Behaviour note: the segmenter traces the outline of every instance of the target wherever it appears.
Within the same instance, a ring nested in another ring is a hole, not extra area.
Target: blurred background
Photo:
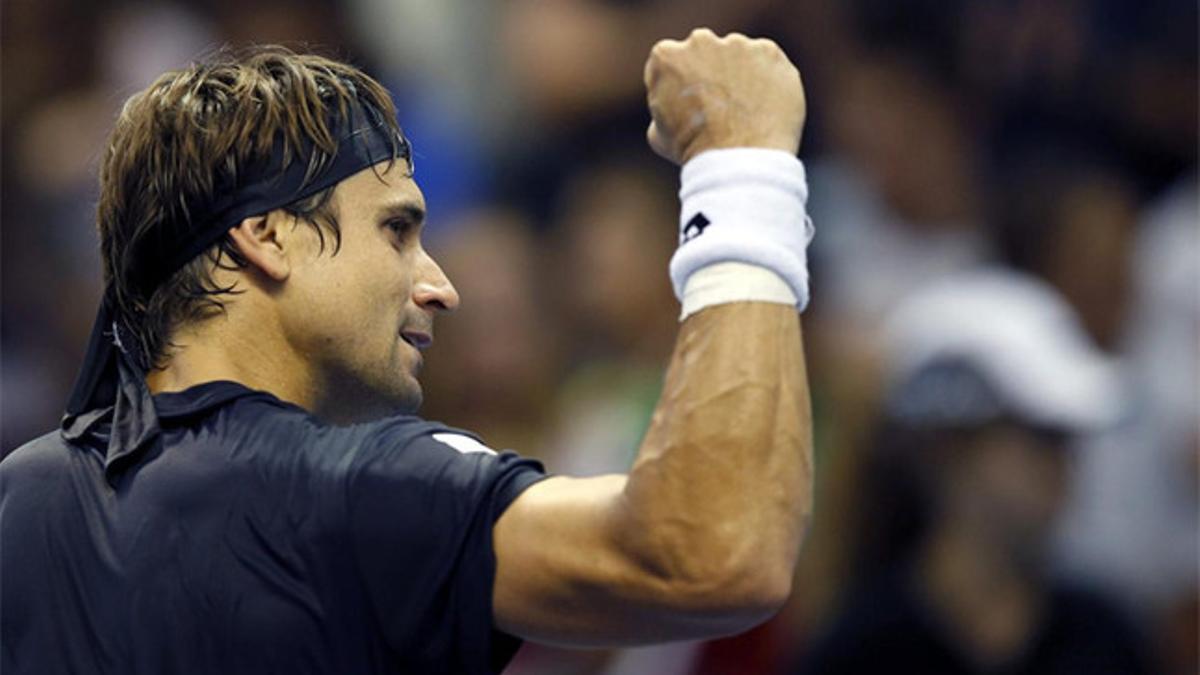
[[[388,85],[416,151],[416,175],[431,208],[427,244],[463,295],[461,311],[441,320],[426,374],[426,416],[479,432],[491,444],[539,457],[556,473],[593,474],[627,469],[655,402],[678,322],[665,265],[675,244],[677,171],[647,150],[641,68],[652,43],[702,26],[774,38],[798,64],[810,107],[801,155],[809,171],[816,236],[811,253],[813,301],[803,320],[816,419],[818,482],[815,521],[798,570],[793,600],[777,618],[745,635],[708,642],[600,653],[526,646],[507,672],[644,674],[873,672],[856,654],[894,654],[889,672],[1196,672],[1200,313],[1197,172],[1197,3],[1193,0],[449,0],[209,0],[205,1],[5,0],[1,7],[0,208],[2,376],[0,442],[3,453],[56,426],[82,353],[101,288],[93,214],[99,151],[122,100],[162,73],[224,45],[279,42],[352,61]],[[889,315],[922,287],[997,265],[1037,280],[1075,316],[1092,350],[1116,366],[1124,400],[1119,417],[1086,433],[1066,434],[1018,419],[929,437],[897,431],[889,406]],[[948,513],[974,513],[970,527]]]

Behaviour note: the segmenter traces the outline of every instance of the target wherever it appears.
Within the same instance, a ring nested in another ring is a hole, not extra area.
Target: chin
[[[402,379],[385,381],[360,381],[353,385],[340,387],[338,392],[326,398],[327,404],[317,415],[328,421],[337,424],[349,424],[372,421],[399,414],[414,414],[419,408],[423,399],[422,389],[414,376],[406,374]]]
[[[420,408],[423,401],[423,394],[420,387],[416,387],[415,391],[409,392],[397,400],[396,412],[404,414],[415,414]]]
[[[380,392],[387,401],[387,407],[391,414],[413,414],[418,411],[423,401],[423,390],[415,375],[406,374],[398,380],[390,382],[386,391]]]
[[[384,383],[383,387],[374,388],[364,401],[359,401],[359,407],[364,411],[368,410],[372,411],[371,417],[376,418],[399,414],[414,414],[420,407],[423,401],[423,394],[420,385],[411,376],[405,376],[404,381]]]

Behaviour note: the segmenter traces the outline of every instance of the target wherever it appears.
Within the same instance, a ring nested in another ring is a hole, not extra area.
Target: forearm
[[[622,512],[616,525],[628,534],[623,540],[633,556],[666,583],[693,587],[681,595],[704,602],[707,585],[720,597],[713,602],[743,601],[768,605],[786,596],[794,564],[810,514],[812,498],[812,454],[810,406],[798,315],[793,306],[741,301],[712,307],[690,317],[682,324],[660,402],[623,491]]]
[[[652,51],[645,72],[652,123],[647,133],[652,149],[681,167],[680,243],[669,269],[685,315],[655,416],[629,475],[578,479],[555,477],[534,485],[513,502],[494,528],[498,564],[494,600],[500,628],[531,639],[570,644],[615,645],[711,636],[744,630],[770,615],[788,596],[797,553],[808,522],[812,499],[811,422],[799,318],[808,298],[807,247],[813,231],[804,209],[807,191],[802,165],[795,159],[806,109],[799,73],[772,42],[697,30],[684,41],[660,41]]]

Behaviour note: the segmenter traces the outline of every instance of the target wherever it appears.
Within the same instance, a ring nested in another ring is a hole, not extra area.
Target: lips
[[[406,330],[401,332],[400,336],[404,341],[418,350],[423,350],[431,345],[433,341],[432,336],[428,333],[417,331],[410,331]]]

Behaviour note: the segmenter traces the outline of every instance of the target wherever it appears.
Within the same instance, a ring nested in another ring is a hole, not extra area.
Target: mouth
[[[400,334],[401,339],[418,351],[421,351],[427,348],[432,344],[433,340],[432,336],[427,333],[416,331],[402,331]]]

